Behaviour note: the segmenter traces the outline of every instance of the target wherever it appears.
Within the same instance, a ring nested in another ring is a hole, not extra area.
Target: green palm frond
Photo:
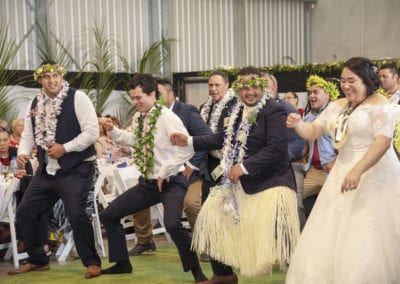
[[[36,24],[37,33],[37,37],[36,46],[39,53],[39,57],[41,61],[47,61],[52,60],[65,67],[69,66],[73,63],[79,66],[78,62],[74,59],[74,55],[71,52],[71,48],[70,43],[66,43],[59,39],[54,32],[56,28],[51,24],[49,30],[44,30],[40,24]],[[62,31],[62,26],[58,28]]]
[[[111,105],[117,102],[118,99],[110,99],[110,95],[119,83],[119,80],[115,77],[116,69],[114,62],[114,55],[111,49],[115,48],[120,55],[121,53],[119,44],[114,41],[111,37],[106,35],[104,24],[104,22],[100,27],[96,21],[91,31],[93,42],[93,48],[90,53],[90,61],[86,63],[89,65],[92,72],[85,73],[81,83],[81,88],[87,92],[94,104],[98,113],[101,113]]]
[[[9,25],[4,22],[4,20],[0,20],[0,118],[4,119],[10,122],[17,116],[17,113],[14,102],[9,97],[9,89],[8,85],[15,73],[16,72],[9,72],[12,63],[17,53],[18,49],[15,43],[15,41],[11,40],[8,33],[9,29]]]
[[[172,42],[176,40],[172,39],[167,39],[162,35],[160,40],[153,43],[144,53],[141,59],[139,64],[139,68],[138,73],[147,73],[151,74],[160,73],[159,71],[165,64],[165,63],[169,61],[171,57],[171,52],[169,47]]]

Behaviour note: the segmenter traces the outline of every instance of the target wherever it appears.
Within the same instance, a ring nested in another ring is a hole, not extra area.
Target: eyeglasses
[[[9,131],[9,129],[8,128],[0,127],[0,131],[10,132]]]

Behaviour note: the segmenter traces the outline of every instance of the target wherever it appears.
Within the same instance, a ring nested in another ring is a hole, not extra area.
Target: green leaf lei
[[[400,113],[399,115],[396,124],[396,125],[394,133],[394,137],[393,141],[394,147],[400,158]]]
[[[156,103],[150,113],[150,116],[147,121],[148,131],[144,134],[144,123],[145,115],[141,114],[136,120],[137,126],[134,132],[135,138],[135,142],[132,146],[134,149],[133,158],[136,165],[138,169],[145,179],[149,178],[154,168],[154,139],[156,128],[156,123],[158,119],[161,114],[162,106]]]
[[[321,77],[317,75],[310,75],[306,82],[306,87],[308,91],[310,90],[311,86],[316,85],[321,88],[326,92],[328,93],[331,101],[335,101],[340,95],[340,94],[335,84],[331,82],[329,82],[325,80]]]
[[[242,76],[238,76],[236,80],[232,83],[232,88],[237,94],[240,89],[252,87],[256,88],[260,87],[263,92],[265,90],[268,85],[268,80],[264,78],[259,77],[253,78],[243,78]]]

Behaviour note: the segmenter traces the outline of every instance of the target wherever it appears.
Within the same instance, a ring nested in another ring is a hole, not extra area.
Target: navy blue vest
[[[63,100],[61,113],[58,116],[56,135],[55,141],[60,144],[63,144],[70,141],[76,137],[82,132],[75,112],[75,106],[74,101],[76,89],[70,87],[69,89],[67,97]],[[67,153],[62,157],[58,159],[58,162],[62,169],[62,170],[67,171],[73,168],[86,159],[95,155],[95,148],[93,144],[88,147],[88,148],[81,152],[73,152]],[[42,147],[38,146],[38,156],[39,164],[38,171],[40,172],[44,169],[45,163],[45,151]],[[37,100],[36,96],[32,103],[31,110],[35,109],[37,104]],[[33,117],[31,120],[34,133],[36,133],[35,120]]]

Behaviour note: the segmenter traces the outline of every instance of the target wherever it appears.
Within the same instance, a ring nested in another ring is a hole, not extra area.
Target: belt
[[[146,179],[141,176],[139,178],[139,182],[144,183],[148,185],[157,185],[158,179]]]

